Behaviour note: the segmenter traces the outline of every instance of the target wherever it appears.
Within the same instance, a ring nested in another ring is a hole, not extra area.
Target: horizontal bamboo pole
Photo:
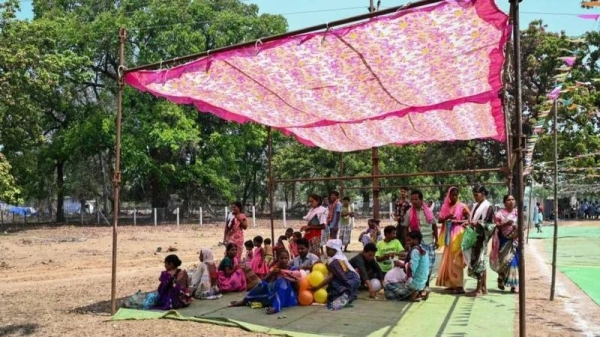
[[[444,187],[448,188],[453,186],[456,187],[469,187],[474,185],[472,184],[430,184],[428,185],[406,185],[384,186],[379,186],[379,189],[399,189],[405,187],[409,189],[418,188],[431,188]],[[348,190],[354,190],[371,189],[375,188],[372,186],[362,186],[358,187],[344,187]],[[506,185],[506,182],[490,182],[488,183],[483,183],[483,185],[488,186],[493,186]]]
[[[277,179],[273,181],[276,183],[289,183],[302,182],[325,181],[361,180],[365,179],[382,178],[396,178],[405,177],[428,176],[462,175],[476,174],[497,172],[498,173],[507,173],[508,169],[505,167],[500,168],[490,168],[466,170],[441,171],[410,173],[383,174],[377,175],[351,176],[329,177],[300,178],[290,179]]]
[[[248,42],[241,43],[216,49],[193,54],[153,63],[139,66],[127,69],[123,69],[123,74],[143,70],[147,70],[159,68],[163,66],[169,66],[177,63],[181,63],[224,52],[236,49],[255,46],[259,43],[264,43],[275,40],[314,32],[348,24],[388,14],[391,14],[398,11],[421,7],[441,2],[443,0],[421,0],[413,3],[409,3],[402,5],[351,17],[334,21],[276,35],[271,36]]]

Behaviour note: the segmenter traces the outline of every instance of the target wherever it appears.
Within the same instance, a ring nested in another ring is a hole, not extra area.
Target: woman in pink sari
[[[445,246],[436,282],[436,286],[441,286],[446,287],[448,292],[456,294],[464,294],[464,269],[465,265],[461,248],[461,243],[464,230],[462,225],[469,217],[469,210],[466,205],[458,201],[459,190],[455,187],[450,187],[447,192],[445,199],[440,211],[439,220],[441,227],[439,246]]]
[[[498,273],[498,288],[503,291],[507,285],[511,288],[511,292],[516,293],[519,281],[518,276],[518,257],[517,243],[518,231],[516,226],[518,215],[515,205],[515,198],[511,195],[506,195],[503,200],[505,207],[496,212],[494,219],[496,226],[492,238],[492,248],[490,258],[490,265],[492,269]]]
[[[243,208],[241,202],[237,201],[231,204],[231,213],[227,217],[226,226],[225,226],[223,243],[226,245],[232,243],[236,245],[237,249],[237,254],[236,256],[239,261],[241,261],[242,255],[244,248],[244,237],[243,230],[246,230],[248,226],[247,222],[247,218],[243,212]]]
[[[239,292],[246,291],[247,287],[246,279],[244,270],[236,257],[237,253],[237,246],[232,243],[228,243],[226,250],[226,256],[222,259],[218,269],[218,284],[221,292]]]

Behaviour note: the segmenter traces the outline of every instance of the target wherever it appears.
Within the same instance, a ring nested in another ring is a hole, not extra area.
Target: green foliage
[[[18,204],[23,202],[22,198],[20,197],[21,193],[20,189],[17,187],[16,182],[14,178],[10,172],[11,166],[4,156],[0,152],[0,200],[9,203],[13,203]]]

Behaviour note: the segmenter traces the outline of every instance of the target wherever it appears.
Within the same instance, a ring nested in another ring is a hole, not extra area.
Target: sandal
[[[511,287],[511,293],[518,294],[518,289],[517,291],[516,287]]]
[[[428,297],[429,299],[430,291],[428,290],[424,293],[426,294],[421,296],[423,301],[427,301]]]
[[[505,290],[505,287],[502,279],[500,278],[498,278],[497,280],[498,284],[497,282],[498,289],[503,290]]]

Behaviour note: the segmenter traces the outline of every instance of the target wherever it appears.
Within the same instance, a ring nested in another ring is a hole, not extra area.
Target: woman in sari
[[[327,209],[321,205],[321,197],[316,194],[311,194],[308,198],[310,209],[307,215],[302,219],[308,221],[307,225],[302,227],[300,231],[305,231],[304,238],[308,240],[310,244],[310,252],[320,257],[321,255],[321,243],[322,231],[324,231],[326,227],[327,217]]]
[[[468,269],[468,275],[477,280],[477,288],[473,291],[468,293],[469,296],[478,296],[487,294],[486,278],[487,274],[487,246],[490,238],[495,227],[494,222],[494,213],[493,208],[486,198],[488,191],[483,185],[475,185],[472,190],[475,202],[470,218],[462,240],[461,247]]]
[[[505,207],[499,210],[494,217],[496,226],[492,238],[492,247],[490,259],[490,265],[492,269],[498,273],[498,289],[503,290],[507,286],[511,287],[511,292],[515,293],[518,285],[518,254],[517,245],[518,231],[516,226],[518,215],[515,205],[515,198],[511,195],[506,195],[503,200]]]
[[[232,243],[228,243],[226,250],[226,256],[222,259],[218,269],[218,284],[221,292],[237,292],[246,291],[247,287],[245,272],[236,256],[237,256],[237,246]]]
[[[439,245],[443,247],[445,246],[436,282],[436,286],[441,286],[446,287],[448,292],[455,294],[464,294],[464,269],[465,265],[461,248],[461,244],[464,230],[462,226],[469,217],[469,211],[466,205],[458,201],[459,191],[457,187],[450,187],[447,192],[445,199],[440,211],[439,220],[441,227]]]
[[[191,290],[195,298],[202,299],[217,299],[221,297],[217,284],[218,280],[217,266],[216,266],[213,253],[210,249],[202,248],[200,251],[199,257],[200,263],[196,271],[192,276]]]
[[[326,242],[326,251],[329,261],[327,265],[328,273],[320,284],[313,288],[316,290],[327,286],[326,290],[328,295],[327,308],[331,310],[339,310],[345,307],[357,298],[358,290],[361,280],[359,275],[350,263],[342,251],[343,247],[342,241],[338,239],[333,239]]]
[[[160,284],[157,291],[158,295],[155,305],[152,309],[165,310],[177,309],[185,307],[191,303],[192,299],[191,291],[189,290],[190,280],[186,271],[179,268],[183,262],[175,255],[167,255],[164,261],[165,268],[166,270],[162,272],[159,278]]]
[[[244,237],[243,230],[246,230],[248,226],[246,216],[243,212],[243,208],[241,202],[236,201],[231,204],[231,213],[227,216],[226,225],[224,231],[224,237],[223,241],[224,245],[231,243],[235,244],[237,248],[237,253],[236,257],[240,262],[242,259],[242,253],[244,249]]]
[[[277,264],[273,266],[263,281],[255,287],[240,301],[234,301],[230,303],[229,307],[234,307],[248,305],[254,308],[265,307],[266,314],[274,314],[279,312],[284,308],[298,305],[297,298],[297,294],[292,285],[293,282],[299,281],[302,275],[300,271],[289,271],[289,254],[286,250],[282,250],[278,255]]]

